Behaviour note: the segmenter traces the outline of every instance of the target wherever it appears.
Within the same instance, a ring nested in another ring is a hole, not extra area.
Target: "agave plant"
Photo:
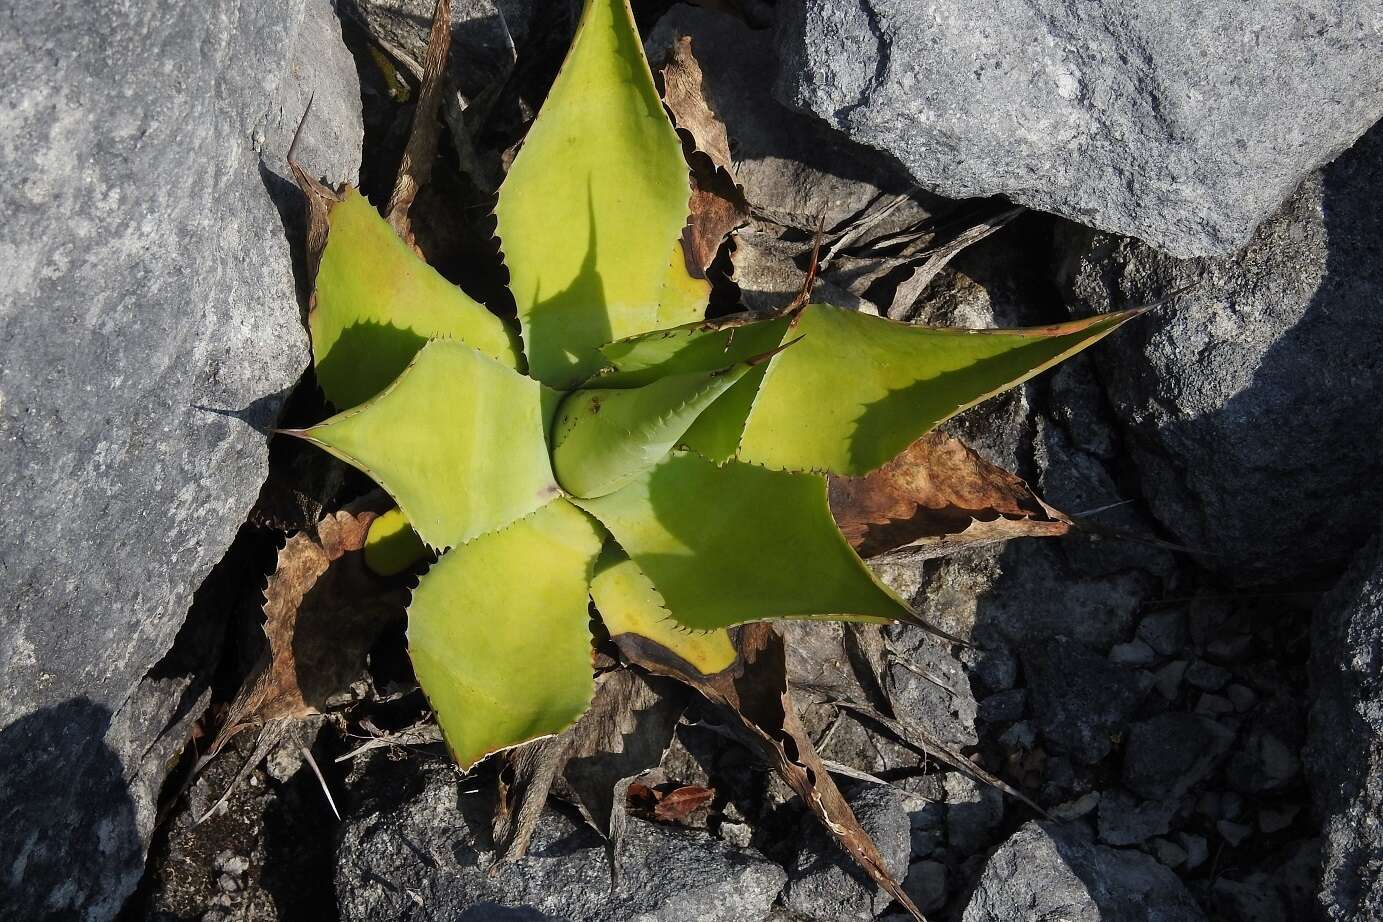
[[[518,311],[518,331],[434,272],[356,190],[314,190],[328,230],[316,274],[310,325],[317,380],[340,414],[298,434],[374,477],[399,506],[371,529],[372,560],[397,568],[397,538],[413,532],[440,557],[420,579],[408,610],[408,645],[417,675],[459,765],[568,727],[589,707],[593,691],[590,601],[610,634],[637,633],[670,648],[701,674],[723,669],[735,658],[726,628],[763,619],[839,619],[869,622],[918,621],[908,604],[880,583],[844,539],[828,508],[826,475],[866,475],[947,418],[1089,346],[1128,319],[1124,313],[1034,330],[972,331],[908,325],[803,299],[775,314],[705,320],[710,287],[685,257],[680,240],[689,213],[689,173],[678,137],[661,103],[626,0],[587,0],[569,54],[499,193],[496,227]]]

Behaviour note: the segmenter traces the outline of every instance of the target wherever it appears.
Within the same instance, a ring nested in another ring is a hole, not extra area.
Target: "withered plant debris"
[[[729,729],[735,738],[767,761],[819,819],[847,854],[877,883],[919,920],[924,918],[897,880],[892,879],[874,842],[860,824],[817,753],[811,739],[800,722],[787,683],[783,637],[769,624],[759,621],[734,629],[738,658],[734,666],[710,677],[686,668],[685,662],[649,640],[633,634],[622,635],[616,641],[626,659],[651,672],[675,678],[689,685],[733,716]]]
[[[1045,503],[1022,479],[986,461],[958,439],[936,430],[923,436],[882,467],[862,477],[831,476],[827,482],[832,515],[851,544],[865,558],[901,548],[915,549],[920,557],[939,557],[966,547],[990,544],[1018,537],[1060,536],[1072,530],[1071,520]]]

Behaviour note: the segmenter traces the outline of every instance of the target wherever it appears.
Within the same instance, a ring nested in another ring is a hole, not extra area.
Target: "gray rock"
[[[1256,726],[1249,732],[1228,761],[1226,776],[1232,786],[1245,793],[1262,793],[1280,790],[1288,785],[1300,773],[1301,765],[1298,754],[1290,744],[1267,728]]]
[[[777,88],[778,97],[822,118],[853,138],[895,155],[924,187],[955,198],[996,194],[1100,228],[1140,237],[1178,256],[1221,254],[1242,245],[1254,228],[1289,195],[1306,173],[1337,155],[1383,114],[1383,37],[1375,26],[1381,10],[1375,2],[1273,0],[1248,7],[1232,2],[1075,2],[1071,0],[959,2],[805,0],[788,5],[778,32],[782,61]]]
[[[1228,670],[1203,660],[1197,660],[1188,667],[1184,677],[1187,683],[1198,689],[1205,691],[1218,691],[1227,684],[1231,676]]]
[[[1109,754],[1113,747],[1113,738],[1132,716],[1139,702],[1139,693],[1128,672],[1070,640],[1056,638],[1024,645],[1020,651],[1029,694],[1030,706],[1043,737],[1084,764],[1094,764]]]
[[[782,905],[797,917],[824,922],[839,920],[870,920],[884,911],[893,898],[864,875],[812,816],[804,816],[799,847],[782,894]],[[886,868],[895,880],[902,880],[907,871],[911,844],[911,825],[904,793],[888,785],[866,784],[843,789],[859,822],[878,847]]]
[[[1220,835],[1229,845],[1237,847],[1243,843],[1253,831],[1251,826],[1226,820],[1221,820],[1216,823],[1216,829]]]
[[[344,922],[372,922],[379,919],[418,920],[443,918],[460,922],[580,920],[667,922],[748,922],[765,918],[782,885],[785,872],[753,851],[732,848],[705,833],[678,829],[629,817],[617,855],[619,884],[612,889],[605,844],[593,831],[550,808],[540,818],[527,856],[513,863],[497,862],[488,842],[490,798],[464,791],[450,766],[391,765],[377,758],[368,766],[362,805],[347,818],[337,856],[336,883],[339,909]]]
[[[1026,700],[1026,691],[1022,689],[1008,689],[989,696],[978,702],[977,716],[981,720],[992,723],[1016,721],[1023,716]]]
[[[1110,845],[1123,846],[1139,844],[1155,836],[1166,834],[1177,809],[1176,802],[1156,801],[1142,801],[1121,789],[1103,793],[1100,801],[1097,827],[1100,840]]]
[[[1147,614],[1139,623],[1136,633],[1138,638],[1145,642],[1159,654],[1165,656],[1175,656],[1184,649],[1187,639],[1186,614],[1179,608]]]
[[[282,210],[291,223],[299,206],[282,159],[311,92],[317,99],[299,154],[307,168],[337,181],[354,180],[360,160],[361,130],[356,72],[328,0],[235,0],[213,6],[187,2],[93,8],[75,1],[7,15],[0,41],[0,82],[9,89],[0,121],[0,262],[7,272],[0,313],[0,491],[14,499],[0,544],[0,776],[0,904],[20,918],[111,919],[139,878],[160,785],[203,689],[191,676],[199,650],[165,660],[198,588],[226,549],[255,499],[266,472],[265,429],[307,363],[307,346]]]
[[[904,890],[923,913],[934,913],[939,911],[945,906],[948,896],[948,877],[946,865],[938,861],[925,860],[914,862],[909,868],[907,876],[903,883]]]
[[[947,772],[944,776],[946,806],[946,828],[948,844],[965,856],[981,851],[991,843],[993,831],[1003,819],[1004,807],[1003,794],[989,785],[980,783],[968,775],[957,772]]]
[[[662,17],[645,42],[650,61],[659,62],[680,37],[687,36],[704,75],[704,90],[709,106],[726,127],[731,144],[733,177],[748,199],[779,224],[813,230],[820,218],[829,229],[862,212],[879,194],[905,192],[911,184],[896,164],[876,151],[851,142],[813,118],[784,106],[770,92],[778,61],[771,32],[751,29],[731,16],[679,4]],[[885,222],[893,230],[926,216],[915,202],[907,202]]]
[[[1262,874],[1256,874],[1243,881],[1236,881],[1225,878],[1216,879],[1211,888],[1211,898],[1216,909],[1229,922],[1287,922],[1291,918],[1283,901],[1268,877]]]
[[[1188,664],[1186,660],[1174,660],[1159,668],[1154,675],[1154,684],[1160,694],[1168,700],[1175,700],[1179,692]]]
[[[1378,639],[1383,636],[1383,539],[1375,539],[1359,556],[1352,569],[1320,604],[1314,616],[1311,669],[1315,700],[1312,706],[1306,762],[1317,807],[1324,819],[1323,870],[1319,900],[1329,918],[1337,921],[1383,917],[1383,732],[1383,652]]]
[[[978,708],[965,667],[936,637],[919,628],[903,625],[885,627],[885,635],[893,638],[898,657],[891,657],[884,677],[885,689],[896,711],[946,744],[958,750],[979,742],[975,726]]]
[[[1048,823],[1030,822],[1022,827],[990,857],[963,912],[963,922],[1012,922],[1016,920],[1048,920],[1066,922],[1200,922],[1205,918],[1176,875],[1151,857],[1138,852],[1118,850],[1088,842],[1069,827]]]
[[[1135,723],[1129,733],[1123,760],[1122,779],[1127,788],[1149,800],[1178,800],[1208,775],[1228,750],[1235,733],[1212,720],[1202,716],[1183,713],[1168,713]]]
[[[1279,213],[1259,229],[1243,253],[1222,259],[1176,260],[1137,242],[1073,232],[1059,279],[1075,303],[1101,311],[1156,300],[1196,281],[1198,286],[1104,342],[1093,354],[1125,433],[1150,510],[1180,542],[1214,551],[1199,562],[1239,581],[1282,580],[1345,561],[1372,531],[1373,513],[1383,502],[1383,407],[1363,384],[1383,376],[1383,216],[1378,197],[1383,184],[1383,128],[1375,129],[1330,167],[1309,177]],[[1235,658],[1234,649],[1209,649],[1216,659]]]
[[[1209,858],[1209,846],[1207,840],[1202,836],[1190,833],[1179,832],[1176,836],[1178,842],[1185,851],[1187,856],[1186,861],[1187,870],[1193,870],[1203,864]]]
[[[1133,667],[1146,666],[1151,664],[1155,659],[1156,655],[1153,649],[1141,640],[1135,640],[1127,643],[1115,645],[1111,650],[1109,660],[1119,666]]]
[[[1152,851],[1159,861],[1168,867],[1175,868],[1185,864],[1188,858],[1187,852],[1177,844],[1167,839],[1158,838],[1149,843]]]

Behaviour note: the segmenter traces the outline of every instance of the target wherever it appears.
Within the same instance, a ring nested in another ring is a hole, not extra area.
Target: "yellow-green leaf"
[[[497,211],[498,231],[522,328],[530,372],[548,386],[568,390],[600,367],[598,347],[610,341],[694,318],[705,305],[705,285],[689,278],[677,242],[688,215],[690,185],[678,138],[662,107],[626,0],[587,0],[571,49],[502,186]]]
[[[448,552],[421,579],[408,611],[408,644],[415,671],[457,762],[466,769],[491,752],[565,730],[588,708],[593,692],[591,642],[588,626],[588,592],[592,569],[605,537],[589,517],[559,497],[536,513]]]
[[[1138,312],[1108,314],[1048,327],[1013,330],[967,330],[913,326],[825,305],[813,305],[804,309],[790,335],[801,338],[801,343],[777,355],[769,365],[748,417],[736,458],[783,470],[816,470],[854,476],[865,474],[887,462],[922,434],[957,413],[1060,362],[1113,331]]]
[[[395,507],[374,519],[370,525],[363,550],[365,563],[373,571],[382,575],[394,575],[405,571],[427,556],[428,550],[399,508]]]
[[[787,317],[756,319],[746,313],[715,321],[701,321],[638,335],[609,343],[601,347],[601,354],[608,367],[601,369],[586,385],[594,387],[640,387],[667,375],[712,371],[771,352],[782,344],[791,320]]]
[[[692,631],[672,620],[661,597],[652,583],[616,544],[608,542],[596,565],[591,587],[591,596],[612,639],[618,640],[625,635],[638,635],[675,654],[702,675],[712,675],[730,667],[736,659],[736,652],[726,629]]]
[[[421,538],[432,548],[451,547],[503,526],[542,507],[560,492],[551,469],[544,433],[551,402],[539,384],[458,342],[439,340],[427,344],[395,382],[375,398],[307,430],[295,432],[365,472],[388,491]]]
[[[327,398],[340,409],[349,409],[380,392],[403,370],[429,338],[451,338],[464,342],[510,368],[520,367],[517,336],[502,321],[431,268],[403,242],[356,189],[347,189],[343,199],[329,209],[329,233],[319,266],[309,321],[317,378]]]
[[[677,452],[623,488],[600,498],[574,501],[601,521],[661,594],[673,619],[687,627],[704,631],[767,618],[825,618],[872,621],[910,620],[914,617],[905,604],[880,584],[847,544],[830,515],[825,478],[817,475],[782,472],[735,462],[719,466],[688,452]]]
[[[606,389],[585,388],[570,395],[560,405],[554,427],[553,467],[560,485],[576,497],[597,497],[617,490],[657,463],[668,453],[701,413],[750,370],[749,364],[742,363],[715,371],[670,375],[638,388]]]

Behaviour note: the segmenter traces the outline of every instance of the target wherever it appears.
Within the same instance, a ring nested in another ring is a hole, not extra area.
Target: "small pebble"
[[[1097,807],[1100,801],[1100,794],[1095,791],[1091,791],[1074,800],[1068,801],[1053,808],[1048,812],[1056,819],[1063,822],[1068,822],[1087,815]]]
[[[1220,815],[1224,818],[1230,820],[1237,820],[1242,816],[1244,804],[1242,796],[1234,792],[1225,792],[1221,797]]]
[[[1231,677],[1230,672],[1222,667],[1210,663],[1203,660],[1197,660],[1188,667],[1185,674],[1185,680],[1191,685],[1204,691],[1217,691],[1225,686]]]
[[[1221,817],[1221,793],[1212,791],[1206,791],[1200,795],[1195,809],[1198,813],[1211,819],[1217,819]]]
[[[1186,619],[1183,611],[1178,609],[1145,616],[1137,627],[1136,636],[1162,656],[1173,656],[1180,652],[1186,643]]]
[[[1198,713],[1213,717],[1235,713],[1235,708],[1231,701],[1224,697],[1210,693],[1203,693],[1197,703],[1195,710]]]
[[[734,847],[743,849],[751,847],[753,831],[747,824],[722,822],[719,828],[719,836],[721,840]]]
[[[1030,750],[1036,743],[1036,732],[1029,721],[1020,721],[1007,729],[999,738],[999,743],[1007,749],[1012,750]]]
[[[945,906],[947,899],[947,869],[943,863],[932,860],[915,861],[910,867],[903,882],[904,889],[923,913],[935,913]]]
[[[989,696],[978,702],[977,715],[981,720],[992,723],[1017,721],[1022,718],[1026,701],[1026,689],[1010,689]]]
[[[233,875],[243,875],[249,866],[249,860],[228,850],[219,853],[213,861],[213,865],[216,870]]]
[[[1128,643],[1122,643],[1114,646],[1110,652],[1109,657],[1110,661],[1118,665],[1137,667],[1149,665],[1154,661],[1156,654],[1152,647],[1140,640],[1135,640]]]
[[[1203,864],[1208,858],[1208,841],[1203,837],[1196,834],[1182,832],[1177,834],[1177,840],[1186,853],[1186,870],[1193,870]]]
[[[1250,826],[1225,820],[1216,822],[1216,827],[1222,838],[1231,845],[1237,847],[1245,841],[1252,831]]]
[[[1187,662],[1183,660],[1177,660],[1166,664],[1156,671],[1154,676],[1155,686],[1162,697],[1170,701],[1177,697],[1181,683],[1188,666]]]
[[[1249,653],[1252,643],[1252,637],[1246,633],[1235,637],[1219,638],[1206,645],[1206,654],[1222,662],[1241,660]]]
[[[1224,693],[1232,703],[1237,711],[1242,713],[1252,708],[1257,703],[1257,694],[1251,689],[1241,684],[1230,684]]]
[[[1149,843],[1154,854],[1160,862],[1171,868],[1175,868],[1185,863],[1188,857],[1187,851],[1172,841],[1162,838],[1156,838]]]
[[[1258,819],[1259,829],[1266,834],[1270,834],[1281,831],[1291,825],[1300,811],[1301,805],[1291,804],[1280,807],[1272,808],[1264,807],[1259,810]]]

